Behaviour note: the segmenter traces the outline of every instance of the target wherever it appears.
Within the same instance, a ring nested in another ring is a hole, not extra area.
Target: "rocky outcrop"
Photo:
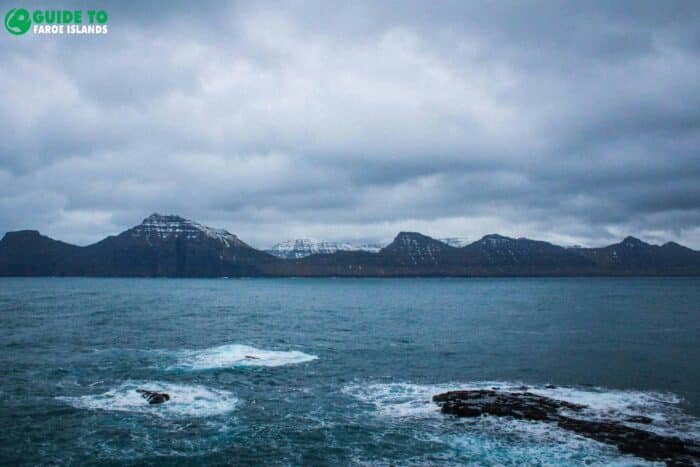
[[[580,412],[585,406],[549,398],[528,392],[509,392],[483,389],[479,390],[452,391],[434,396],[433,400],[441,406],[442,412],[464,417],[473,417],[483,415],[510,416],[518,419],[539,420],[552,420],[560,416],[559,409],[566,409]]]
[[[475,417],[487,415],[554,423],[560,427],[591,439],[615,446],[622,452],[632,454],[650,461],[663,461],[669,465],[686,466],[700,465],[700,445],[695,441],[669,436],[664,436],[611,420],[590,420],[583,418],[582,413],[586,406],[558,400],[528,392],[509,392],[496,390],[480,389],[475,390],[451,391],[433,396],[433,401],[440,405],[442,412],[460,417]],[[638,420],[627,420],[636,423],[649,423],[650,419],[641,416]]]
[[[151,391],[142,389],[137,389],[137,392],[141,394],[144,399],[151,405],[164,403],[170,400],[169,394],[155,391]]]

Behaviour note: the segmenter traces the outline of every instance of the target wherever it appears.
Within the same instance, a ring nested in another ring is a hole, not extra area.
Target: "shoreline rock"
[[[700,465],[700,444],[692,440],[683,439],[673,436],[664,436],[627,425],[617,421],[586,420],[575,416],[588,407],[583,405],[555,399],[525,391],[521,392],[510,392],[486,389],[472,390],[451,391],[433,396],[433,401],[439,405],[443,413],[463,417],[476,417],[484,415],[499,416],[527,420],[555,423],[560,427],[596,441],[616,446],[622,452],[635,455],[650,461],[662,461],[671,466],[689,466]],[[651,423],[649,417],[631,417],[628,421],[639,423]]]

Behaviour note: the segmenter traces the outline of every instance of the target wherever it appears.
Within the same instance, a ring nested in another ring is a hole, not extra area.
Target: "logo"
[[[108,34],[108,14],[106,10],[52,9],[36,9],[31,12],[23,8],[12,8],[5,14],[5,28],[12,35],[22,35],[29,32],[35,35],[53,35],[60,34],[83,35]]]
[[[5,16],[5,26],[8,32],[15,35],[21,35],[27,32],[31,25],[31,20],[29,12],[23,8],[14,8],[9,10]]]

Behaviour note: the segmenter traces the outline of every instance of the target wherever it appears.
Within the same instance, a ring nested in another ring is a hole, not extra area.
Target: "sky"
[[[84,36],[32,35],[14,36],[0,29],[0,86],[5,100],[0,108],[0,232],[31,228],[58,239],[84,245],[129,228],[153,212],[181,215],[215,227],[225,228],[254,246],[267,247],[282,240],[305,237],[361,242],[390,240],[400,231],[417,231],[436,237],[458,236],[473,240],[490,233],[590,246],[610,244],[630,234],[656,244],[672,240],[700,250],[700,1],[589,1],[585,2],[463,1],[148,2],[24,1],[2,7],[3,18],[8,7],[88,9],[103,6],[109,13],[109,34]]]

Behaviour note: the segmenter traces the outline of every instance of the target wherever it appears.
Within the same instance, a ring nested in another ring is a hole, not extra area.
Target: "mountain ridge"
[[[153,213],[136,226],[87,246],[77,246],[45,236],[36,230],[23,230],[6,233],[0,241],[0,276],[111,276],[156,277],[231,277],[255,276],[276,277],[302,276],[307,277],[345,276],[360,277],[444,276],[582,276],[611,275],[630,276],[661,275],[700,275],[700,253],[674,242],[652,245],[629,235],[618,243],[598,248],[567,248],[543,241],[490,234],[463,246],[454,246],[418,232],[399,232],[391,243],[376,251],[365,251],[354,247],[319,249],[308,254],[284,258],[254,248],[226,230],[213,228],[179,216]]]

